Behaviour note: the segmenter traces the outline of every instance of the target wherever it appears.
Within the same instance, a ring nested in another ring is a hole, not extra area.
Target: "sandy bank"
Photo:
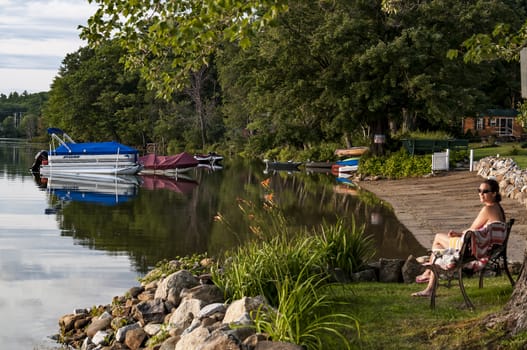
[[[391,205],[398,219],[416,238],[423,247],[430,248],[435,232],[445,232],[451,229],[458,231],[466,229],[472,222],[481,208],[481,204],[477,193],[477,189],[483,178],[478,176],[476,172],[462,171],[452,171],[425,178],[412,178],[395,180],[362,181],[358,183],[360,187],[373,193],[378,197]],[[502,204],[508,218],[515,218],[516,222],[513,227],[508,248],[508,255],[511,261],[523,261],[524,252],[527,246],[527,210],[524,205],[513,199],[503,197]]]

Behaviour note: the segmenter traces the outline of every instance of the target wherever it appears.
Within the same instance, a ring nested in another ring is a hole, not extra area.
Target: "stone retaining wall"
[[[491,177],[496,179],[499,183],[502,196],[514,199],[527,207],[527,170],[520,169],[514,161],[510,158],[490,157],[486,157],[477,162],[474,168],[480,176],[487,178]]]

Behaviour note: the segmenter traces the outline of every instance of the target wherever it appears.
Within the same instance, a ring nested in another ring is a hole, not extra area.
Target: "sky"
[[[87,0],[0,0],[0,94],[8,95],[12,92],[23,92],[34,93],[44,91],[49,91],[51,83],[57,74],[62,61],[68,53],[73,53],[86,44],[79,37],[78,25],[86,25],[88,19],[95,11],[97,5],[89,4]]]

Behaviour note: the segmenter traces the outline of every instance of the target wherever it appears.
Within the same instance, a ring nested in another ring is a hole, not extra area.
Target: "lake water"
[[[405,258],[410,254],[425,253],[415,239],[372,194],[356,191],[341,183],[331,174],[315,172],[266,172],[262,162],[249,163],[239,160],[226,159],[221,170],[197,168],[177,179],[158,176],[139,176],[114,179],[110,183],[55,178],[43,179],[35,178],[28,170],[37,151],[45,146],[14,140],[0,140],[0,313],[0,345],[6,349],[48,349],[57,347],[48,337],[58,332],[58,319],[76,308],[110,303],[113,296],[122,295],[132,286],[138,285],[137,279],[162,260],[197,253],[217,254],[250,239],[252,235],[247,227],[248,215],[240,210],[239,203],[251,204],[251,215],[264,217],[263,202],[271,200],[281,209],[292,227],[316,227],[324,221],[331,223],[340,218],[355,217],[357,225],[365,225],[365,232],[374,238],[378,257]],[[226,219],[223,223],[213,220],[219,213]]]

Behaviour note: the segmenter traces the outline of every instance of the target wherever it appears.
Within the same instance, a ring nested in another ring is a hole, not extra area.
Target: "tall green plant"
[[[320,249],[325,260],[330,268],[338,268],[348,273],[354,272],[358,270],[367,262],[372,258],[375,253],[371,237],[364,236],[364,225],[357,227],[354,216],[352,216],[349,225],[345,223],[343,219],[339,219],[335,225],[327,225],[325,222],[321,227],[321,234],[319,238]]]
[[[290,238],[285,234],[277,232],[277,236],[268,241],[253,241],[226,254],[225,265],[220,269],[213,270],[213,279],[216,285],[223,289],[227,298],[237,299],[246,296],[264,295],[272,305],[277,305],[277,291],[275,286],[277,282],[289,278],[296,279],[304,268],[315,273],[320,273],[322,264],[321,251],[316,249],[316,241],[307,236]]]
[[[275,341],[282,341],[295,343],[309,349],[325,349],[324,343],[329,342],[334,346],[335,338],[348,349],[351,348],[349,339],[340,331],[344,329],[349,329],[355,332],[359,330],[359,323],[354,317],[344,314],[327,312],[333,304],[327,297],[327,294],[321,293],[322,287],[326,283],[326,276],[318,274],[312,274],[305,267],[295,279],[287,275],[283,280],[276,281],[276,288],[278,292],[278,307],[275,309],[267,307],[261,307],[255,317],[255,331],[267,334]]]

